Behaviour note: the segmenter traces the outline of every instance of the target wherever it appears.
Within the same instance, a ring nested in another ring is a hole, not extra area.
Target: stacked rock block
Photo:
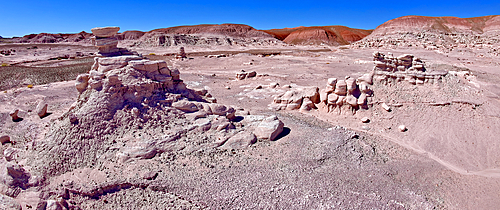
[[[119,27],[97,27],[92,29],[91,30],[93,34],[95,36],[91,38],[92,44],[98,48],[98,54],[107,57],[112,56],[127,55],[131,55],[136,54],[131,52],[124,48],[117,48],[118,42],[118,38],[115,36],[120,29]]]
[[[429,72],[425,67],[423,62],[419,59],[410,54],[405,54],[398,57],[394,57],[391,52],[386,55],[379,52],[373,52],[373,59],[375,63],[374,72],[374,80],[383,84],[405,81],[409,83],[414,85],[418,84],[431,83],[435,83],[441,81],[442,77],[446,76],[447,72],[445,71],[435,71]]]

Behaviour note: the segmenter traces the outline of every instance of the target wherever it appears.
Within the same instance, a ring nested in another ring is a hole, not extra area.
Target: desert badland
[[[146,31],[119,31],[119,27],[98,27],[75,34],[36,34],[0,39],[0,118],[1,122],[0,209],[492,209],[499,209],[500,198],[500,16],[469,18],[406,16],[391,20],[372,30],[355,29],[342,26],[326,26],[260,30],[247,25],[235,24],[182,26]]]

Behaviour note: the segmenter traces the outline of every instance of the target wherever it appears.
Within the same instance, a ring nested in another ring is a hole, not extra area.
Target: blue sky
[[[183,25],[234,23],[246,24],[258,29],[266,29],[305,26],[332,25],[343,25],[354,28],[373,29],[388,20],[407,15],[473,17],[491,15],[500,15],[500,1],[467,1],[463,0],[445,1],[428,0],[408,1],[379,0],[348,2],[350,1],[319,1],[315,2],[299,1],[269,1],[258,0],[243,2],[214,0],[210,1],[138,1],[134,0],[106,1],[85,0],[77,1],[48,0],[44,1],[3,0],[0,24],[0,36],[6,37],[19,36],[34,33],[76,33],[82,31],[90,32],[90,28],[102,26],[121,26],[121,31],[130,30],[148,31],[152,29]]]

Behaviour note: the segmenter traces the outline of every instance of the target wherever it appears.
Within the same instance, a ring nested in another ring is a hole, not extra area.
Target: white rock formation
[[[421,59],[417,58],[410,54],[405,54],[398,57],[394,57],[391,55],[386,55],[382,53],[378,52],[373,52],[373,59],[375,64],[374,71],[374,77],[373,77],[375,81],[384,84],[405,81],[409,83],[414,85],[418,84],[431,83],[435,83],[440,82],[447,73],[446,71],[428,71],[425,66]]]

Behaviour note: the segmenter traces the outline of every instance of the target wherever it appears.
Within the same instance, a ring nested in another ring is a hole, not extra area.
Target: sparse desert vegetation
[[[6,90],[14,88],[24,87],[29,84],[36,85],[41,85],[56,82],[67,81],[75,79],[77,75],[88,72],[93,63],[93,58],[85,58],[79,60],[74,64],[52,67],[37,66],[37,67],[14,65],[9,66],[7,65],[0,67],[0,90]]]

